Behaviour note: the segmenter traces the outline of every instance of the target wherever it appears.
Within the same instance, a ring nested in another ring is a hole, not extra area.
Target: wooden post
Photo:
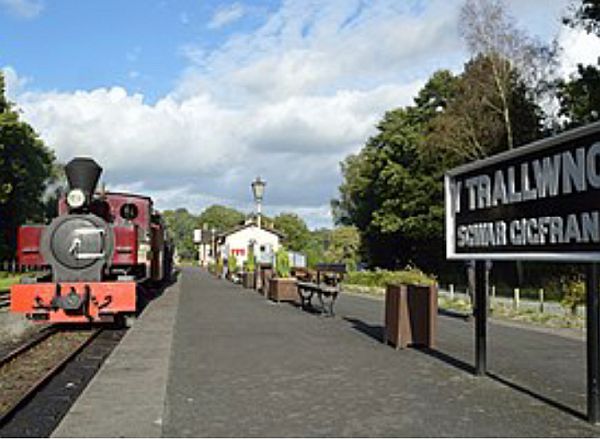
[[[513,295],[513,305],[516,310],[518,310],[520,305],[520,289],[518,288],[514,288]]]
[[[449,287],[450,299],[453,300],[454,300],[455,294],[454,288],[454,284],[450,284]]]
[[[544,313],[544,290],[545,289],[541,288],[539,290],[539,307],[540,313]]]

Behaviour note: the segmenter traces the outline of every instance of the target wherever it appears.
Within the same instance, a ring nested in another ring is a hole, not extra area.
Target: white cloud
[[[559,65],[560,63],[559,74],[561,77],[566,78],[573,73],[577,71],[577,64],[596,64],[600,55],[600,38],[593,34],[589,34],[583,30],[564,27],[559,34],[558,41],[562,49],[559,58]]]
[[[245,7],[241,4],[236,2],[230,5],[223,7],[216,11],[208,25],[208,28],[213,29],[218,29],[222,27],[233,23],[237,21],[243,17],[246,13]]]
[[[44,8],[44,4],[42,0],[0,0],[0,6],[9,11],[12,15],[28,19],[33,18],[37,16],[41,13]]]

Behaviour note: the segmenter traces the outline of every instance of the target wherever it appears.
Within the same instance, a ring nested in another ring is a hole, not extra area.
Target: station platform
[[[328,318],[302,311],[289,304],[274,304],[254,292],[218,279],[199,269],[184,269],[177,283],[149,305],[54,432],[53,437],[223,437],[474,436],[585,436],[598,437],[600,430],[582,420],[585,403],[585,344],[580,340],[492,323],[489,330],[491,376],[479,378],[472,375],[473,332],[472,323],[440,315],[437,350],[406,349],[398,351],[382,344],[383,301],[343,294],[336,305],[336,318]]]

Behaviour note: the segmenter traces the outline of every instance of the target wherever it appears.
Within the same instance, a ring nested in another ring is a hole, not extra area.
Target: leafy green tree
[[[560,107],[559,114],[564,119],[562,128],[571,128],[600,120],[600,63],[593,65],[577,65],[577,71],[567,80],[559,80],[556,85],[558,98]],[[574,28],[584,28],[587,32],[600,37],[600,3],[596,0],[582,0],[580,4],[574,7],[570,15],[563,19],[564,23]]]
[[[193,240],[193,232],[197,224],[197,218],[184,208],[179,208],[175,210],[167,210],[162,213],[167,226],[173,238],[175,246],[180,257],[185,260],[193,260],[197,258],[197,252]]]
[[[305,250],[310,240],[310,232],[304,220],[294,213],[282,213],[273,218],[274,228],[285,235],[284,241],[286,246],[289,250],[301,252]]]
[[[220,205],[212,205],[204,210],[199,216],[197,220],[197,225],[199,229],[205,227],[209,229],[215,228],[218,231],[225,231],[238,225],[244,221],[245,215],[241,212],[235,209]]]
[[[52,152],[46,147],[30,125],[20,120],[19,115],[5,96],[5,90],[4,77],[0,71],[0,259],[11,258],[14,254],[16,243],[16,231],[18,226],[29,221],[42,221],[44,217],[44,208],[43,197],[47,181],[51,175],[54,156]]]
[[[359,261],[360,234],[357,228],[353,226],[340,226],[331,231],[329,241],[329,245],[325,253],[326,260],[329,262],[344,262],[349,270],[355,270]]]
[[[450,167],[510,148],[509,136],[516,145],[538,138],[540,131],[540,112],[524,82],[515,73],[505,91],[512,116],[510,135],[507,135],[504,112],[497,109],[502,106],[494,82],[491,62],[487,56],[479,56],[468,62],[462,75],[456,76],[447,71],[436,72],[419,93],[412,105],[387,112],[377,127],[378,133],[370,139],[359,153],[348,157],[342,164],[343,181],[339,189],[340,197],[332,202],[334,217],[338,224],[357,226],[361,236],[361,256],[372,266],[387,268],[401,268],[410,263],[429,271],[436,271],[444,262],[444,215],[443,174]]]
[[[567,81],[559,81],[557,94],[560,106],[559,115],[565,118],[564,128],[571,128],[600,120],[600,70],[598,66],[590,65],[586,66],[579,64],[577,68],[577,72]]]
[[[494,70],[502,63],[494,55],[486,56],[480,55],[466,63],[464,71],[453,84],[452,95],[445,108],[431,120],[426,143],[432,155],[437,156],[441,153],[447,165],[458,164],[482,158],[533,141],[541,136],[541,128],[542,112],[516,70],[510,70],[510,61],[504,62],[508,76],[504,78],[505,84],[502,98],[495,88]]]
[[[309,239],[302,251],[305,254],[308,267],[313,267],[318,263],[325,261],[325,251],[330,241],[329,237],[330,233],[329,229],[323,228],[311,231],[310,230]]]
[[[593,33],[600,36],[600,2],[597,0],[581,0],[580,5],[573,4],[571,7],[571,14],[563,18],[563,23],[575,28],[580,27],[584,29],[589,33]]]
[[[378,131],[358,154],[349,156],[342,164],[343,182],[339,189],[340,197],[332,202],[334,217],[339,224],[356,226],[362,237],[362,257],[372,266],[395,268],[413,262],[427,268],[442,258],[443,220],[443,193],[441,176],[444,170],[437,155],[428,155],[423,147],[429,128],[429,123],[446,106],[448,101],[453,97],[456,79],[449,71],[436,72],[421,91],[415,100],[416,105],[389,111],[377,127]]]

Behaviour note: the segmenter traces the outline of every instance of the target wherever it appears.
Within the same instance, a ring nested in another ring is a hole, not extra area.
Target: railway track
[[[103,329],[70,330],[50,327],[31,340],[14,350],[0,360],[0,428],[4,425],[25,405],[31,400],[42,387],[47,383],[73,358],[101,333]]]

